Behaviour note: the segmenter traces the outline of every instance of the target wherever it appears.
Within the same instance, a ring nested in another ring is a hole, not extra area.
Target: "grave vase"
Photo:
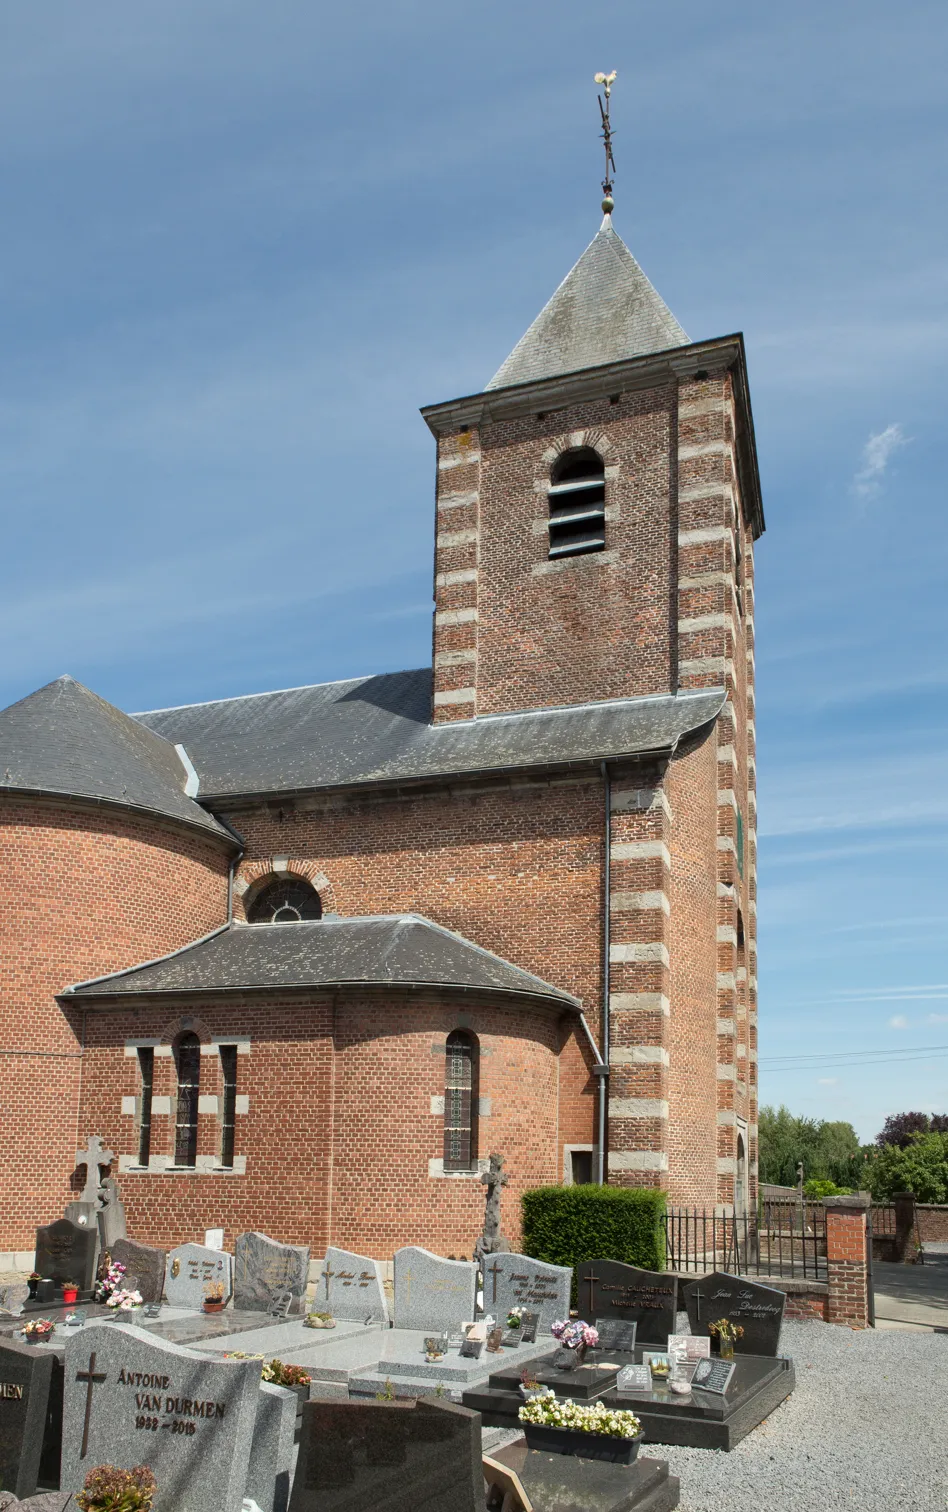
[[[718,1353],[721,1359],[728,1360],[733,1360],[735,1352],[734,1345],[734,1340],[730,1338],[721,1337],[718,1342]]]

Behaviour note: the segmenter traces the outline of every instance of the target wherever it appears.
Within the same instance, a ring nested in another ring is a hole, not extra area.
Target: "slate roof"
[[[540,380],[691,344],[686,334],[606,217],[598,233],[490,382],[487,391]]]
[[[308,922],[259,925],[234,923],[162,959],[68,989],[63,996],[104,997],[241,990],[318,989],[344,985],[431,986],[487,990],[548,999],[576,1011],[580,1005],[576,998],[422,916],[406,915],[329,918]]]
[[[726,696],[719,690],[614,701],[430,725],[431,669],[426,668],[137,714],[142,724],[184,747],[200,778],[199,796],[203,802],[380,782],[413,781],[502,770],[563,765],[674,749],[681,738],[715,718]]]
[[[0,712],[0,791],[23,791],[80,797],[156,814],[223,835],[228,832],[184,791],[188,775],[172,743],[65,675]]]

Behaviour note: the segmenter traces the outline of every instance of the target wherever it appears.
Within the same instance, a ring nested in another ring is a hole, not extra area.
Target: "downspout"
[[[246,840],[220,815],[215,813],[214,818],[234,839],[239,847],[231,860],[228,873],[227,892],[227,922],[229,926],[233,921],[233,908],[235,873],[246,852]]]
[[[602,979],[603,983],[601,1041],[602,1045],[601,1064],[594,1069],[599,1078],[597,1161],[597,1184],[605,1184],[606,1164],[605,1153],[609,1076],[610,1038],[610,951],[611,929],[611,780],[607,763],[603,760],[601,767],[604,786],[604,826]]]

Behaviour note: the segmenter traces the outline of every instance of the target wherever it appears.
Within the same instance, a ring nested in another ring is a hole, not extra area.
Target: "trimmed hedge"
[[[627,1188],[592,1185],[551,1186],[528,1190],[522,1194],[523,1252],[536,1260],[575,1268],[582,1260],[611,1259],[654,1271],[665,1270],[666,1251],[663,1219],[666,1209],[666,1193],[650,1188]]]

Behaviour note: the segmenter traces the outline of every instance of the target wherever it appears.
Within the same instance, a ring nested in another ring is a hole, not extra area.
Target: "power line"
[[[821,1052],[814,1054],[791,1054],[784,1056],[773,1056],[762,1058],[761,1064],[776,1065],[780,1063],[819,1063],[829,1058],[838,1061],[842,1059],[853,1060],[872,1057],[880,1057],[884,1059],[896,1059],[912,1056],[947,1053],[947,1046],[896,1047],[846,1052]]]

